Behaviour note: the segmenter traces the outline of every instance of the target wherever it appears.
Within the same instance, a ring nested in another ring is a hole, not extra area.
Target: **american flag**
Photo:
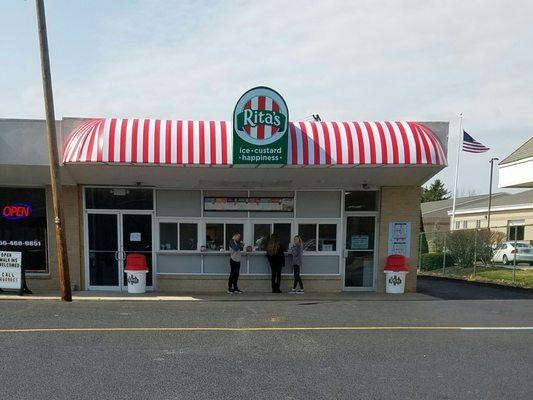
[[[463,151],[473,153],[482,153],[487,151],[491,149],[487,147],[481,143],[477,141],[472,137],[465,131],[463,129]]]

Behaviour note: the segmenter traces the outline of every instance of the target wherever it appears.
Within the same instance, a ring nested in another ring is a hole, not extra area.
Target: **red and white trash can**
[[[408,272],[408,265],[407,258],[402,255],[392,255],[387,258],[387,263],[384,269],[384,273],[386,274],[386,293],[397,294],[401,294],[405,292],[405,286],[406,276]]]
[[[126,276],[127,281],[128,293],[137,294],[146,292],[146,275],[148,272],[147,264],[145,255],[133,253],[128,255],[127,255],[125,268]]]

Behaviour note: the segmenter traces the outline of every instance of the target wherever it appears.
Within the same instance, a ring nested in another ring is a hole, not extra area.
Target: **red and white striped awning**
[[[69,136],[64,147],[63,160],[64,164],[79,163],[202,165],[232,165],[232,127],[229,121],[202,121],[106,118],[90,120],[75,129]],[[350,166],[357,165],[428,165],[441,166],[447,163],[445,154],[436,135],[421,123],[413,122],[369,122],[290,122],[288,153],[288,164],[305,166],[330,165]]]

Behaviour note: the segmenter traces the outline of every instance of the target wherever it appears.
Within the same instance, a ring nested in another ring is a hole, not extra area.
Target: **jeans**
[[[293,289],[297,289],[296,288],[299,282],[299,284],[301,289],[303,290],[303,283],[300,274],[300,266],[298,265],[293,265],[294,275],[294,280]]]
[[[238,280],[240,269],[240,262],[237,262],[231,259],[230,260],[230,273],[228,283],[228,289],[229,291],[233,291],[238,289]]]
[[[280,290],[281,278],[281,274],[282,266],[271,266],[272,274],[272,279],[271,277],[272,285],[272,291],[275,292],[281,291]]]

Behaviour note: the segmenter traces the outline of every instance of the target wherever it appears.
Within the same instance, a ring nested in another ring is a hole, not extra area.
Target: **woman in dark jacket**
[[[278,235],[274,233],[270,236],[267,246],[267,257],[271,268],[272,274],[272,293],[282,293],[280,289],[281,279],[281,272],[282,268],[285,264],[285,259],[284,250],[282,246]]]

